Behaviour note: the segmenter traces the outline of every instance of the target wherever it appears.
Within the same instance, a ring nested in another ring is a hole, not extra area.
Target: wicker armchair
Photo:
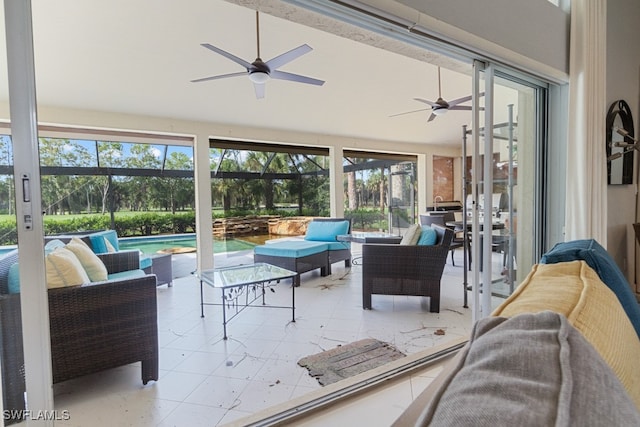
[[[363,309],[372,309],[372,294],[424,296],[430,297],[430,312],[439,312],[441,279],[453,234],[450,229],[437,225],[432,225],[438,236],[436,244],[432,246],[385,244],[362,244],[362,277]]]
[[[136,362],[141,362],[141,376],[143,384],[159,378],[159,359],[157,317],[156,278],[153,274],[133,278],[92,283],[73,287],[48,289],[53,383],[57,383],[88,374]],[[24,409],[24,359],[22,353],[22,336],[20,302],[20,293],[10,294],[0,294],[0,319],[3,325],[1,338],[4,409]],[[98,255],[104,261],[109,273],[128,270],[139,265],[136,251]],[[1,265],[13,261],[2,258],[0,262],[0,273],[5,269]],[[7,292],[2,288],[6,281],[0,278],[0,292]]]

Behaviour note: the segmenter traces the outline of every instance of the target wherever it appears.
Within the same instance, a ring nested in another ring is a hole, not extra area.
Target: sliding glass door
[[[474,105],[472,125],[467,152],[471,154],[465,160],[465,167],[468,199],[467,203],[470,227],[472,280],[474,319],[488,316],[496,305],[513,292],[515,285],[521,281],[537,259],[542,225],[540,219],[540,184],[542,165],[540,155],[542,144],[542,124],[545,90],[544,86],[477,60],[474,64]]]

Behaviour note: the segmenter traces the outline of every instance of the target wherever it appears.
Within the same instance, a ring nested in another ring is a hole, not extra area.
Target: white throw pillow
[[[89,278],[92,282],[107,281],[108,272],[103,262],[89,247],[85,242],[78,238],[74,237],[66,246],[66,248],[73,252],[76,256],[85,270]]]
[[[400,243],[402,245],[416,245],[420,237],[422,230],[420,224],[413,224],[408,228],[403,237]]]
[[[91,282],[82,265],[74,253],[64,247],[56,249],[46,256],[45,265],[46,263],[46,276],[48,288],[55,288],[80,285]]]

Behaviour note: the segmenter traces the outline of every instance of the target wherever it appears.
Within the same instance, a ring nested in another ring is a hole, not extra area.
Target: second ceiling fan
[[[265,83],[271,78],[321,86],[324,81],[301,75],[278,70],[278,68],[285,65],[303,55],[313,50],[307,43],[273,58],[265,62],[260,57],[259,11],[256,11],[256,28],[257,50],[257,58],[251,63],[208,43],[202,43],[201,46],[219,54],[244,67],[246,71],[232,73],[191,80],[191,82],[201,82],[226,78],[248,75],[254,86],[256,97],[259,99],[265,97]]]
[[[442,115],[451,110],[472,110],[472,106],[458,105],[472,100],[472,95],[463,97],[447,102],[442,98],[441,89],[441,84],[440,67],[438,67],[438,99],[435,101],[431,101],[421,98],[412,98],[415,100],[423,103],[429,105],[429,106],[432,111],[427,121],[429,122],[435,119],[436,116]],[[427,110],[430,108],[423,108],[421,109],[395,114],[389,117],[393,117]],[[480,93],[480,97],[484,95],[484,93]]]

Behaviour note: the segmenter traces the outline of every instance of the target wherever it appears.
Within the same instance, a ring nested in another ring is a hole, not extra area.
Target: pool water
[[[136,249],[141,251],[145,254],[153,254],[162,251],[169,251],[184,248],[192,248],[194,253],[196,248],[196,239],[194,234],[187,235],[167,235],[147,237],[119,238],[119,248],[122,250]],[[232,252],[251,249],[258,244],[239,239],[214,239],[214,253]]]

